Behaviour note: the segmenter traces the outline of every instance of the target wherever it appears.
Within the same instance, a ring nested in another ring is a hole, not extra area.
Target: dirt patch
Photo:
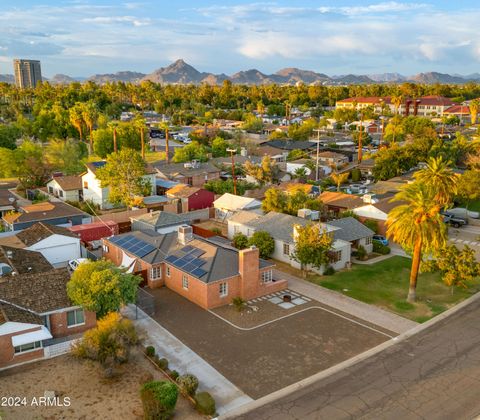
[[[143,411],[139,393],[142,378],[150,372],[156,380],[165,380],[164,376],[151,365],[140,352],[136,351],[129,362],[121,367],[121,375],[113,379],[105,379],[97,364],[89,361],[79,360],[68,355],[21,366],[0,372],[0,396],[11,396],[26,397],[27,406],[15,407],[0,407],[0,418],[7,420],[23,419],[21,420],[40,419],[143,419]],[[55,391],[62,402],[64,397],[69,397],[72,404],[68,407],[32,407],[30,403],[34,397],[38,398],[44,396],[44,391]],[[204,418],[196,413],[190,403],[179,395],[175,415],[176,419],[194,420]]]
[[[215,232],[217,232],[221,235],[225,237],[227,237],[228,233],[228,225],[219,221],[212,219],[209,220],[197,223],[195,223],[195,226],[197,226],[203,229]]]
[[[244,309],[240,312],[231,304],[212,310],[215,313],[232,323],[236,326],[242,328],[250,328],[257,327],[270,321],[277,320],[281,318],[318,305],[318,302],[312,300],[291,308],[285,309],[267,300],[261,300],[263,301],[256,302],[246,305]],[[288,292],[283,293],[288,295]],[[294,299],[296,296],[292,296]]]

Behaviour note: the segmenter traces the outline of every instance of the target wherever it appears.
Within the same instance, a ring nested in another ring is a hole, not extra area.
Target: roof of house
[[[65,191],[78,190],[82,189],[82,180],[81,176],[59,176],[57,177],[53,177],[49,182],[55,181],[61,188],[61,189]]]
[[[187,198],[191,196],[201,190],[201,188],[197,187],[193,187],[183,184],[179,184],[175,186],[166,191],[167,196],[177,198]]]
[[[275,140],[272,140],[262,143],[262,146],[268,146],[283,150],[289,150],[287,151],[296,150],[304,150],[314,148],[316,147],[316,144],[308,141],[304,141],[284,140],[279,139]]]
[[[328,221],[328,225],[333,226],[340,228],[339,230],[334,231],[334,238],[342,240],[349,242],[358,240],[367,237],[372,236],[376,233],[370,229],[353,217],[348,217],[339,219],[336,220]]]
[[[63,202],[52,202],[48,201],[21,207],[21,211],[4,215],[3,218],[8,224],[47,220],[58,218],[77,216],[88,216],[88,214],[77,208]]]
[[[27,247],[39,242],[53,235],[59,235],[71,237],[78,238],[78,235],[66,228],[41,222],[39,222],[23,230],[16,234],[17,238],[24,243]]]
[[[20,248],[16,248],[4,245],[0,245],[0,263],[9,265],[17,274],[32,273],[42,273],[51,270],[52,266],[40,252],[32,251]]]
[[[28,311],[32,311],[37,314],[45,313],[73,306],[67,294],[66,285],[70,278],[70,274],[66,268],[61,269],[52,269],[39,275],[35,273],[24,274],[0,278],[0,294],[2,302],[6,302]]]
[[[358,196],[339,192],[334,192],[326,191],[321,193],[319,197],[322,202],[327,205],[341,208],[352,209],[361,206],[365,204],[362,198]]]
[[[155,183],[156,181],[156,186],[163,188],[169,189],[179,184],[178,182],[168,180],[159,178],[156,178]]]
[[[246,209],[258,208],[261,206],[261,202],[253,198],[239,196],[229,193],[225,193],[220,197],[213,202],[215,208],[227,209],[231,211]]]
[[[203,162],[199,163],[197,167],[185,167],[185,163],[171,163],[167,164],[162,161],[160,163],[155,165],[155,169],[161,174],[168,177],[177,178],[187,177],[191,176],[200,175],[208,173],[221,173],[220,169],[210,162]]]
[[[382,100],[386,102],[384,103],[389,103],[390,98],[374,97],[352,97],[337,101],[337,103],[358,103],[377,104],[382,102]]]
[[[262,216],[257,213],[251,211],[241,210],[236,212],[231,216],[228,219],[229,222],[234,222],[242,224],[245,224]]]
[[[469,106],[461,105],[454,105],[450,107],[443,111],[445,115],[446,114],[467,115],[470,115],[470,110]]]
[[[343,154],[342,154],[330,151],[323,151],[318,154],[319,158],[334,159],[340,159],[344,160],[345,158],[349,159]]]
[[[17,199],[10,191],[6,190],[0,190],[0,206],[12,206],[13,204]]]
[[[394,208],[405,203],[400,201],[392,201],[392,197],[388,197],[383,199],[382,199],[375,203],[371,203],[372,207],[373,206],[384,213],[387,214]]]
[[[156,211],[129,218],[133,221],[143,222],[156,228],[185,224],[187,219],[179,215],[172,213],[164,211]]]
[[[0,301],[0,325],[7,322],[14,322],[34,324],[43,325],[43,321],[42,317],[34,313],[24,309],[18,307],[9,303],[3,302]]]

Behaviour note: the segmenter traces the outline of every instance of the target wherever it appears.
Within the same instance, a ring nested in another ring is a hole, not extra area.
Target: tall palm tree
[[[337,192],[340,192],[340,189],[341,185],[347,181],[349,176],[349,172],[341,173],[335,172],[331,172],[333,173],[329,176],[332,180],[337,186]]]
[[[441,208],[445,208],[453,202],[453,198],[457,193],[457,182],[460,175],[453,172],[448,161],[444,160],[442,156],[434,158],[430,158],[425,168],[415,173],[414,176],[416,180],[432,190],[436,201],[440,206]]]
[[[82,115],[83,119],[89,130],[90,143],[89,144],[89,149],[90,155],[93,151],[93,128],[98,118],[99,113],[97,108],[94,102],[88,101],[87,103],[83,104],[82,109]]]
[[[72,107],[70,108],[69,112],[69,116],[70,122],[75,128],[79,133],[80,139],[80,141],[83,141],[83,125],[84,121],[83,118],[83,107],[81,103],[77,103]]]
[[[391,97],[391,102],[394,106],[394,111],[395,115],[397,115],[400,107],[401,106],[403,102],[403,98],[402,95],[395,95]]]
[[[163,122],[159,124],[159,128],[163,129],[165,132],[165,139],[166,143],[165,147],[166,157],[166,162],[168,165],[169,161],[169,126],[168,122]]]
[[[436,199],[436,195],[434,190],[421,182],[416,181],[404,186],[402,190],[395,195],[393,201],[405,202],[390,211],[387,221],[387,236],[407,249],[413,250],[412,260],[407,301],[413,303],[416,299],[416,287],[420,264],[423,253],[434,253],[446,246],[447,234],[447,229],[440,212],[441,206]]]
[[[139,129],[140,133],[141,143],[141,155],[144,160],[145,158],[145,142],[144,137],[145,131],[146,121],[142,114],[138,113],[135,116],[134,122],[135,126]]]
[[[478,122],[477,121],[478,114],[480,110],[480,101],[479,99],[475,99],[469,102],[469,109],[471,116],[471,124],[474,125]]]
[[[108,125],[112,129],[113,133],[113,151],[116,152],[117,152],[118,149],[117,144],[117,128],[119,124],[117,121],[110,121]]]

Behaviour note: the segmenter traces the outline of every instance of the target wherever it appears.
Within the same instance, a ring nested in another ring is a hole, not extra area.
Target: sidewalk
[[[384,310],[322,287],[309,282],[282,271],[274,270],[279,277],[284,278],[288,281],[288,288],[299,293],[312,298],[324,304],[388,330],[400,334],[405,332],[418,325],[417,323],[390,312]]]
[[[194,374],[200,381],[199,391],[208,391],[215,399],[218,414],[223,414],[233,409],[250,402],[254,400],[245,394],[199,356],[154,320],[138,308],[139,319],[135,319],[135,307],[131,304],[121,312],[134,322],[135,326],[145,331],[148,337],[144,345],[153,345],[161,357],[166,357],[169,362],[169,368],[177,370],[180,374],[189,373]]]

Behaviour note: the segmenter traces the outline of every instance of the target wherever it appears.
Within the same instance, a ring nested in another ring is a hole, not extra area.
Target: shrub
[[[221,235],[222,232],[220,228],[216,227],[214,227],[210,230],[214,233],[218,235]]]
[[[180,375],[179,375],[178,371],[174,370],[170,372],[169,375],[172,380],[176,381]]]
[[[155,355],[155,348],[152,346],[147,346],[145,352],[146,355],[150,357],[156,356]]]
[[[237,311],[240,312],[244,309],[246,302],[240,297],[236,297],[232,299],[232,303]]]
[[[380,254],[385,255],[389,254],[391,251],[390,247],[384,245],[377,241],[373,241],[373,251]]]
[[[359,245],[357,249],[356,256],[359,260],[364,260],[366,258],[367,254],[367,252],[365,248],[361,245]]]
[[[354,168],[351,172],[351,178],[352,182],[357,182],[361,180],[361,172],[358,168]]]
[[[323,275],[328,275],[326,276],[333,275],[335,273],[335,269],[331,266],[329,264],[329,267],[328,265],[323,273]]]
[[[241,250],[241,249],[245,249],[248,245],[248,240],[247,236],[240,232],[238,232],[233,236],[233,240],[232,242],[234,247]]]
[[[206,415],[214,415],[216,411],[215,402],[212,396],[207,392],[199,392],[195,397],[196,408],[199,412],[200,413]]]
[[[191,396],[195,395],[195,393],[198,387],[199,383],[197,377],[191,374],[186,374],[179,377],[178,376],[177,382],[181,390],[188,395]]]
[[[168,369],[168,360],[165,358],[157,358],[157,360],[155,360],[156,365],[161,369],[164,370]]]
[[[152,381],[144,384],[141,388],[140,394],[144,410],[144,419],[153,419],[166,420],[171,418],[177,402],[178,394],[178,389],[173,383],[162,381]]]
[[[375,220],[368,219],[364,221],[363,224],[370,229],[375,233],[378,233],[378,222]]]
[[[274,251],[275,247],[275,243],[273,238],[268,232],[264,231],[256,231],[249,240],[248,245],[251,246],[255,246],[259,249],[259,253],[261,258],[269,258]]]

